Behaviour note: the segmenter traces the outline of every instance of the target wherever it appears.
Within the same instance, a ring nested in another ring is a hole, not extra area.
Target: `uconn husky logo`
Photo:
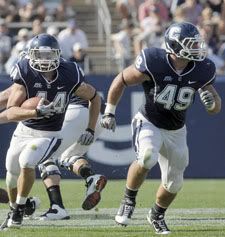
[[[169,39],[172,40],[179,40],[180,32],[181,32],[181,28],[179,27],[174,27],[170,29],[169,34]]]
[[[98,139],[90,148],[88,153],[88,157],[92,160],[96,162],[112,166],[121,166],[130,164],[135,158],[135,153],[132,147],[132,141],[131,122],[134,115],[138,110],[142,102],[143,95],[143,91],[137,91],[137,87],[131,88],[133,89],[127,88],[117,107],[116,112],[117,127],[115,132],[109,131],[105,129]],[[98,90],[102,92],[104,99],[106,99],[109,86],[111,84],[111,80],[106,83],[109,85],[104,85],[105,81],[101,80],[100,84],[95,81],[95,86]]]

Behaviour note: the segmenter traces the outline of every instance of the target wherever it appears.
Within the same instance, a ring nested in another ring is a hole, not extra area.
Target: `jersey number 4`
[[[63,113],[65,111],[66,99],[66,92],[58,92],[55,97],[53,101],[55,109],[57,113]],[[38,97],[41,97],[47,99],[47,92],[43,91],[39,91],[37,94]]]
[[[156,102],[162,104],[163,104],[165,109],[169,110],[172,108],[176,110],[184,110],[188,108],[190,104],[192,104],[195,92],[195,91],[193,88],[189,87],[185,87],[179,88],[178,93],[177,92],[177,85],[174,85],[168,84],[158,95],[156,98]],[[177,93],[177,97],[176,99],[176,95]]]

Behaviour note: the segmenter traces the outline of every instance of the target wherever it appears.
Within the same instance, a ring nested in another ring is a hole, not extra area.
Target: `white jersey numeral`
[[[53,101],[54,103],[55,110],[59,113],[60,113],[64,112],[65,108],[66,100],[66,93],[64,92],[58,92],[55,97]]]
[[[54,98],[53,102],[54,104],[55,109],[57,113],[63,113],[65,109],[66,101],[66,92],[58,92]],[[37,96],[40,97],[47,99],[47,92],[45,91],[38,91]]]
[[[183,110],[187,109],[190,105],[191,104],[192,104],[195,92],[193,88],[189,87],[182,87],[178,92],[177,101],[180,103],[176,103],[174,107],[174,109],[179,110]]]
[[[189,87],[183,87],[179,89],[177,97],[177,102],[179,103],[175,103],[176,92],[177,90],[177,86],[175,85],[168,84],[159,94],[156,98],[156,102],[162,104],[163,104],[165,109],[169,110],[173,107],[176,110],[183,110],[187,109],[192,102],[193,100],[194,94],[195,92],[193,88]]]
[[[165,109],[170,110],[173,105],[174,105],[174,100],[176,92],[177,86],[175,85],[168,85],[164,88],[163,92],[162,90],[158,96],[157,95],[156,101],[161,104],[163,104]]]

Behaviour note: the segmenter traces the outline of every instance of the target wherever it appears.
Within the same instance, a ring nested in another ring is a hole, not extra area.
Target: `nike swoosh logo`
[[[198,81],[188,81],[188,84],[193,84],[197,82]]]
[[[64,88],[64,86],[60,86],[62,87],[58,86],[57,89],[59,90],[63,88]]]

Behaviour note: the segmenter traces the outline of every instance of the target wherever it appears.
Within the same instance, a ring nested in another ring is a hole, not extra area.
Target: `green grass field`
[[[71,220],[45,222],[37,220],[24,220],[24,226],[19,230],[9,230],[0,232],[0,236],[11,237],[78,237],[142,237],[157,236],[149,225],[146,219],[146,215],[149,209],[154,202],[155,193],[159,184],[159,180],[147,180],[139,192],[136,209],[130,226],[126,227],[121,227],[115,224],[114,217],[122,198],[125,184],[125,180],[115,181],[110,179],[102,195],[102,201],[95,210],[88,211],[84,211],[80,208],[85,191],[84,182],[77,180],[63,180],[61,187],[64,203],[70,214]],[[172,232],[169,236],[184,237],[212,237],[225,236],[225,180],[186,180],[182,190],[173,204],[167,212],[166,221]],[[36,214],[37,216],[45,211],[49,206],[47,195],[40,180],[35,183],[31,195],[40,197],[42,203]],[[7,205],[0,204],[0,221],[3,221],[8,210]],[[3,181],[0,182],[1,187],[5,186]]]

